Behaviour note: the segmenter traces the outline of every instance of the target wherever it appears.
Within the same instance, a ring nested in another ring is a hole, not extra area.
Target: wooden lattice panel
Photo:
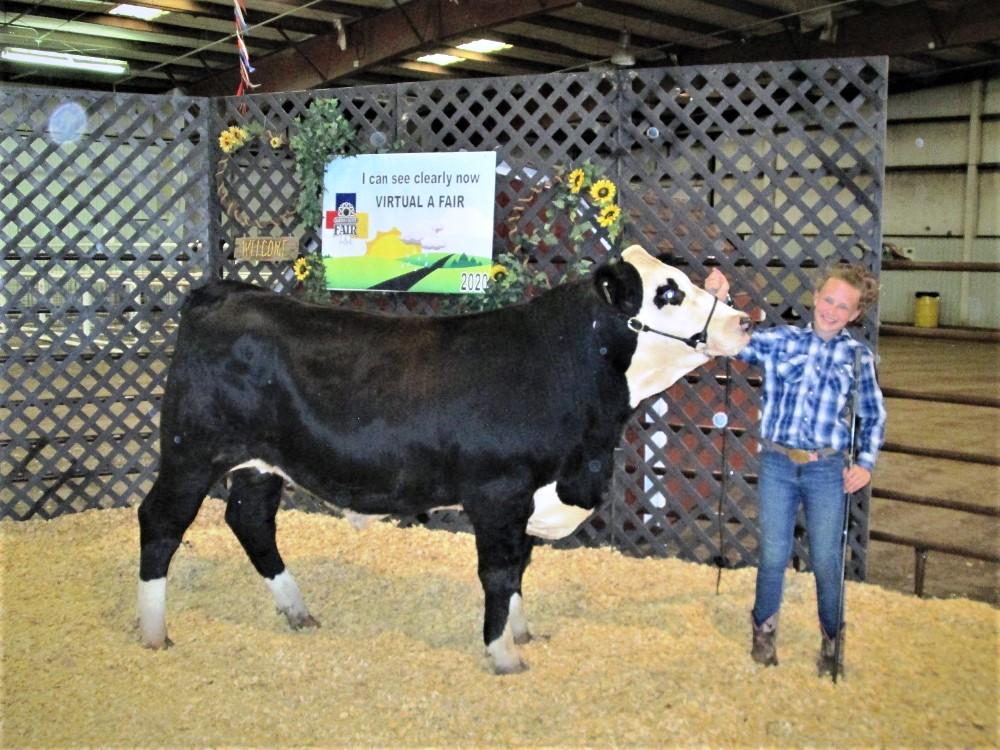
[[[862,262],[879,272],[880,225],[886,85],[884,61],[851,60],[668,69],[628,73],[629,85],[622,87],[622,181],[630,187],[622,201],[630,217],[625,239],[675,255],[695,279],[704,278],[710,265],[719,265],[729,275],[745,309],[752,308],[768,325],[810,319],[812,270],[836,258]],[[627,505],[628,524],[615,524],[620,546],[733,565],[756,560],[756,444],[752,437],[760,403],[759,384],[745,365],[735,362],[705,367],[642,407],[630,430],[637,438],[628,444],[617,500]],[[862,578],[867,537],[867,496],[861,494],[852,504],[852,575]],[[870,310],[858,335],[875,346],[877,310]],[[634,467],[652,460],[664,449],[669,460],[660,474]],[[713,415],[724,413],[729,423],[723,429],[712,425]],[[809,550],[798,540],[795,555],[807,563]],[[725,392],[729,404],[711,403]]]
[[[773,324],[809,318],[811,269],[835,257],[862,261],[878,272],[886,90],[885,60],[848,59],[418,83],[218,99],[92,96],[86,106],[98,116],[83,145],[55,148],[46,140],[44,114],[58,99],[50,92],[3,92],[5,272],[38,280],[4,289],[5,376],[12,388],[3,405],[0,441],[16,459],[5,465],[5,514],[21,518],[29,507],[136,502],[154,461],[157,402],[179,293],[204,273],[240,278],[287,293],[295,287],[289,263],[239,263],[231,257],[237,236],[297,236],[301,252],[316,251],[319,235],[288,217],[298,190],[291,151],[262,144],[225,160],[214,141],[225,126],[257,122],[288,140],[312,100],[336,97],[365,150],[447,151],[492,149],[497,152],[496,252],[509,249],[508,234],[555,221],[556,243],[521,248],[554,283],[579,258],[601,261],[635,241],[653,252],[671,252],[698,282],[716,264],[731,277],[739,305]],[[753,564],[756,553],[756,426],[760,376],[738,362],[713,362],[641,405],[618,451],[609,504],[567,544],[612,544],[636,554],[674,555],[723,565]],[[616,181],[627,221],[616,246],[599,238],[575,247],[567,242],[569,219],[550,213],[554,177],[587,159]],[[441,308],[436,294],[345,294],[338,303],[405,314],[433,314]],[[852,505],[852,575],[863,577],[867,539],[867,495]],[[94,263],[99,257],[108,267],[78,288],[68,281],[64,261]],[[65,488],[92,475],[109,477],[110,493]],[[103,255],[50,254],[53,245],[82,246],[104,244]],[[80,151],[102,167],[85,175],[71,172]],[[877,311],[872,310],[858,335],[875,346]],[[220,160],[226,191],[245,212],[235,211],[215,190]],[[185,249],[191,239],[204,239],[207,252]],[[797,543],[796,557],[808,563],[808,548]],[[107,195],[96,207],[88,197]]]
[[[183,293],[208,269],[208,257],[202,248],[208,225],[206,178],[208,167],[205,101],[189,98],[124,96],[18,89],[0,91],[0,160],[3,166],[2,231],[2,363],[0,418],[0,515],[18,519],[134,503],[150,487],[158,457],[158,406]],[[73,106],[74,120],[58,122],[60,107]]]

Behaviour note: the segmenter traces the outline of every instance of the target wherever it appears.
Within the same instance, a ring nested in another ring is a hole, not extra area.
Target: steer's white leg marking
[[[513,674],[522,672],[528,669],[528,665],[522,659],[514,640],[510,616],[500,637],[488,644],[487,651],[493,663],[495,674]]]
[[[553,482],[538,489],[534,494],[534,511],[528,521],[527,533],[546,539],[560,539],[569,535],[585,520],[593,513],[593,509],[587,509],[562,503],[559,498],[556,489],[556,483]]]
[[[526,643],[531,640],[531,636],[526,618],[524,613],[523,600],[520,594],[515,593],[511,597],[509,605],[508,620],[511,627],[513,638],[515,644],[521,644]]]
[[[166,577],[146,581],[140,580],[138,588],[138,612],[141,642],[143,646],[155,649],[166,648],[170,643],[167,637],[165,617],[166,611]]]
[[[285,615],[290,626],[294,629],[305,627],[318,627],[319,623],[309,614],[298,586],[292,575],[286,570],[271,579],[264,578],[271,592],[278,610]]]

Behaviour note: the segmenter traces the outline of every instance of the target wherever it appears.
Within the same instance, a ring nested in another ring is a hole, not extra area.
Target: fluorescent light
[[[5,61],[78,70],[83,70],[111,74],[123,74],[128,72],[128,63],[120,60],[79,55],[70,53],[12,47],[6,47],[0,53],[0,57]]]
[[[129,4],[121,4],[109,10],[109,14],[130,17],[148,21],[152,20],[168,13],[168,11],[157,8],[148,7]]]
[[[422,56],[417,58],[418,63],[419,62],[429,63],[442,66],[452,64],[461,60],[462,58],[455,56],[442,53],[435,53]]]
[[[488,39],[479,39],[474,41],[459,45],[458,48],[464,50],[481,53],[490,53],[512,48],[510,44]]]

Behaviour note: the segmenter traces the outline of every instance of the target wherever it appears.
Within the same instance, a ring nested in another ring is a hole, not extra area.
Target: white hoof
[[[138,621],[140,633],[140,641],[144,647],[156,650],[167,648],[173,644],[167,636],[165,617],[166,577],[143,582],[140,578],[138,589]]]
[[[501,636],[486,646],[486,650],[491,662],[494,673],[498,675],[522,673],[528,669],[528,665],[522,658],[514,640],[512,629],[509,620]]]

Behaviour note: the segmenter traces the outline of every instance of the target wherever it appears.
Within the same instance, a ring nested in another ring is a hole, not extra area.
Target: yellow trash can
[[[939,318],[939,300],[940,296],[938,292],[928,291],[919,291],[915,293],[914,314],[914,326],[922,328],[934,328],[938,326]]]

